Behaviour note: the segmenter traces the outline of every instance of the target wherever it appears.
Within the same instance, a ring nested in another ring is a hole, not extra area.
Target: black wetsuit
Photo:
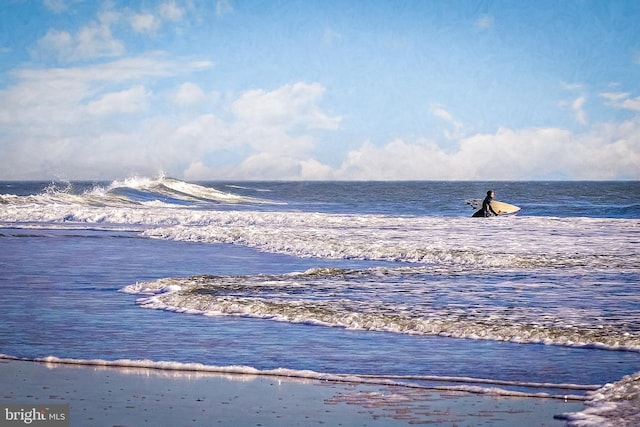
[[[497,216],[498,214],[494,211],[493,210],[490,204],[493,199],[489,196],[487,196],[483,201],[481,209],[475,212],[472,216],[475,217],[486,217]]]

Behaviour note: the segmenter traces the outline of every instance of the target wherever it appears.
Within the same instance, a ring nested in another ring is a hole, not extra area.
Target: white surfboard
[[[517,206],[496,200],[492,200],[490,204],[493,210],[499,215],[509,215],[514,214],[521,210],[521,208]],[[465,202],[475,209],[480,209],[482,206],[483,199],[472,199]]]
[[[493,210],[499,215],[508,215],[517,213],[521,208],[517,206],[503,202],[493,200],[490,204]]]

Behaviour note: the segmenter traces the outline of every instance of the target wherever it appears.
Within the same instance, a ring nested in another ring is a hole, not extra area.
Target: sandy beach
[[[555,414],[582,410],[582,402],[565,402],[561,400],[526,398],[508,398],[457,392],[447,392],[392,386],[341,383],[267,376],[164,371],[155,369],[84,366],[10,360],[1,360],[0,364],[1,404],[31,403],[70,403],[70,426],[201,426],[206,425],[229,426],[394,426],[423,424],[449,426],[461,425],[510,426],[561,426],[563,422],[552,418]]]

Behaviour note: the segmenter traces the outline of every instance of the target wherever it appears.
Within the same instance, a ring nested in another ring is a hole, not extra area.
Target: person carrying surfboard
[[[484,200],[476,199],[467,200],[466,203],[477,210],[471,217],[485,217],[502,216],[515,215],[520,211],[520,207],[503,202],[498,201],[494,199],[494,191],[489,190]]]
[[[495,196],[494,191],[488,190],[485,198],[482,203],[482,208],[473,214],[473,217],[489,217],[499,215],[493,209],[491,205],[491,201],[493,200]]]

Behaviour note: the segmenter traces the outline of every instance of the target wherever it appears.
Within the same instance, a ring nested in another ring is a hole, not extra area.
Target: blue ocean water
[[[322,375],[361,375],[426,385],[449,383],[452,376],[466,386],[481,384],[514,392],[583,395],[581,387],[558,389],[553,384],[602,385],[640,371],[640,182],[187,182],[161,177],[108,182],[2,182],[0,190],[0,353],[29,360],[51,356],[79,361],[120,360],[201,364],[206,367],[242,366],[263,371],[284,368],[292,374],[310,370]],[[465,200],[482,197],[491,188],[499,199],[523,208],[516,217],[474,218]]]

